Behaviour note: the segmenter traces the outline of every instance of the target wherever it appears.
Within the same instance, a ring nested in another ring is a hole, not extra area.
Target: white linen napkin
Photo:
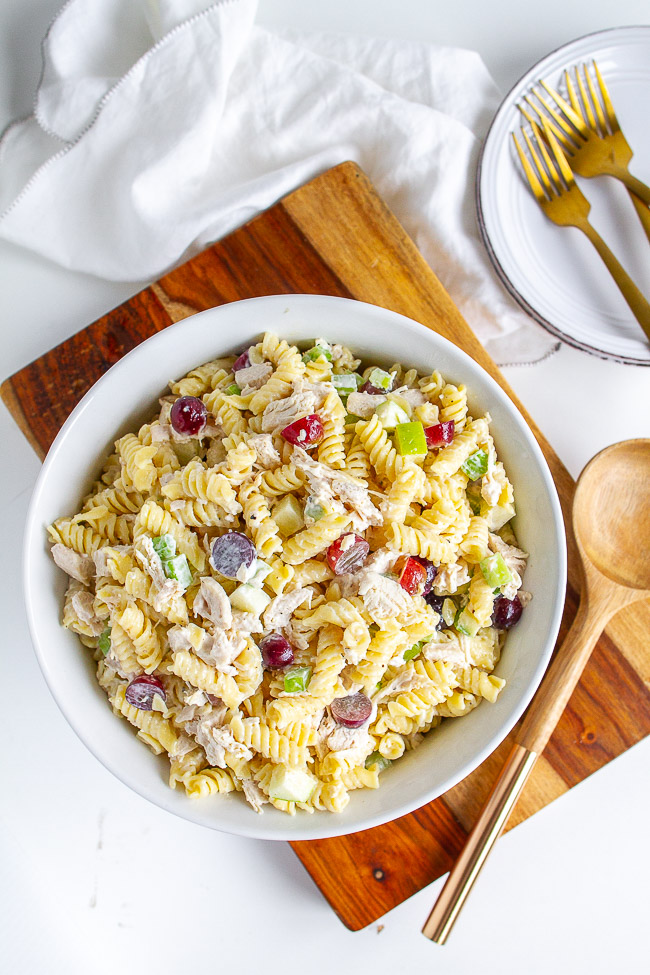
[[[0,235],[71,269],[122,282],[153,279],[207,246],[315,175],[348,158],[359,163],[409,233],[470,324],[498,360],[533,361],[545,356],[556,343],[516,307],[497,280],[479,237],[474,214],[474,175],[480,143],[499,102],[499,94],[477,53],[427,44],[326,34],[272,33],[255,25],[256,0],[69,0],[53,23],[43,44],[44,67],[33,116],[10,125],[0,143]]]

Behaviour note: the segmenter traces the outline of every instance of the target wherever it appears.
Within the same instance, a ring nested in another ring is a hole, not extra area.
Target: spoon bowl
[[[648,487],[650,483],[650,439],[640,439],[618,443],[606,448],[593,458],[583,471],[575,495],[573,513],[574,531],[583,556],[599,573],[618,585],[637,590],[650,589],[650,506],[648,502]]]

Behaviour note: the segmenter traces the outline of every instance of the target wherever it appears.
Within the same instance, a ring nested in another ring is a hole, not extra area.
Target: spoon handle
[[[583,596],[577,613],[568,633],[553,659],[527,711],[515,739],[519,745],[538,754],[542,752],[568,703],[587,663],[597,640],[609,619],[619,606],[609,608],[609,601],[593,606],[587,590]]]
[[[502,831],[536,761],[546,744],[578,682],[595,644],[607,621],[620,606],[619,589],[601,588],[597,585],[592,588],[586,587],[575,619],[532,701],[516,738],[516,742],[480,813],[478,818],[423,928],[425,936],[440,944],[445,942],[475,881],[491,850]]]

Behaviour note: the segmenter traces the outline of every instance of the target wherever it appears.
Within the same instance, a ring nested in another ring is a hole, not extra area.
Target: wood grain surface
[[[78,401],[106,369],[148,336],[193,313],[237,299],[277,293],[317,293],[350,297],[380,305],[415,319],[448,338],[478,361],[502,386],[530,423],[553,473],[563,507],[569,540],[569,587],[561,636],[576,612],[579,575],[575,545],[568,525],[574,483],[399,223],[355,164],[345,163],[317,177],[238,230],[162,278],[5,381],[0,389],[5,403],[34,449],[43,457],[59,429]],[[449,869],[510,746],[512,735],[475,772],[440,799],[399,820],[351,836],[291,844],[340,919],[353,930],[363,928]],[[510,829],[650,733],[650,603],[645,601],[625,610],[614,619],[601,639],[511,819]]]

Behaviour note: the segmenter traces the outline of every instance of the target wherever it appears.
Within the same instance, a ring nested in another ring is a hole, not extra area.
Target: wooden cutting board
[[[411,317],[445,336],[476,359],[503,387],[529,421],[553,473],[563,507],[569,538],[569,587],[564,621],[573,619],[579,577],[577,560],[568,517],[574,486],[570,476],[511,390],[409,237],[355,164],[345,162],[303,186],[248,223],[6,380],[0,389],[5,403],[39,456],[44,456],[64,420],[92,384],[123,355],[153,333],[193,313],[237,299],[269,294],[307,292],[351,297],[383,306]],[[293,848],[341,920],[351,929],[359,930],[446,872],[458,853],[510,744],[506,742],[475,772],[438,800],[392,823],[346,837],[294,843]],[[540,809],[650,733],[650,603],[641,603],[620,613],[603,636],[541,760],[537,764],[510,823],[510,828]]]

